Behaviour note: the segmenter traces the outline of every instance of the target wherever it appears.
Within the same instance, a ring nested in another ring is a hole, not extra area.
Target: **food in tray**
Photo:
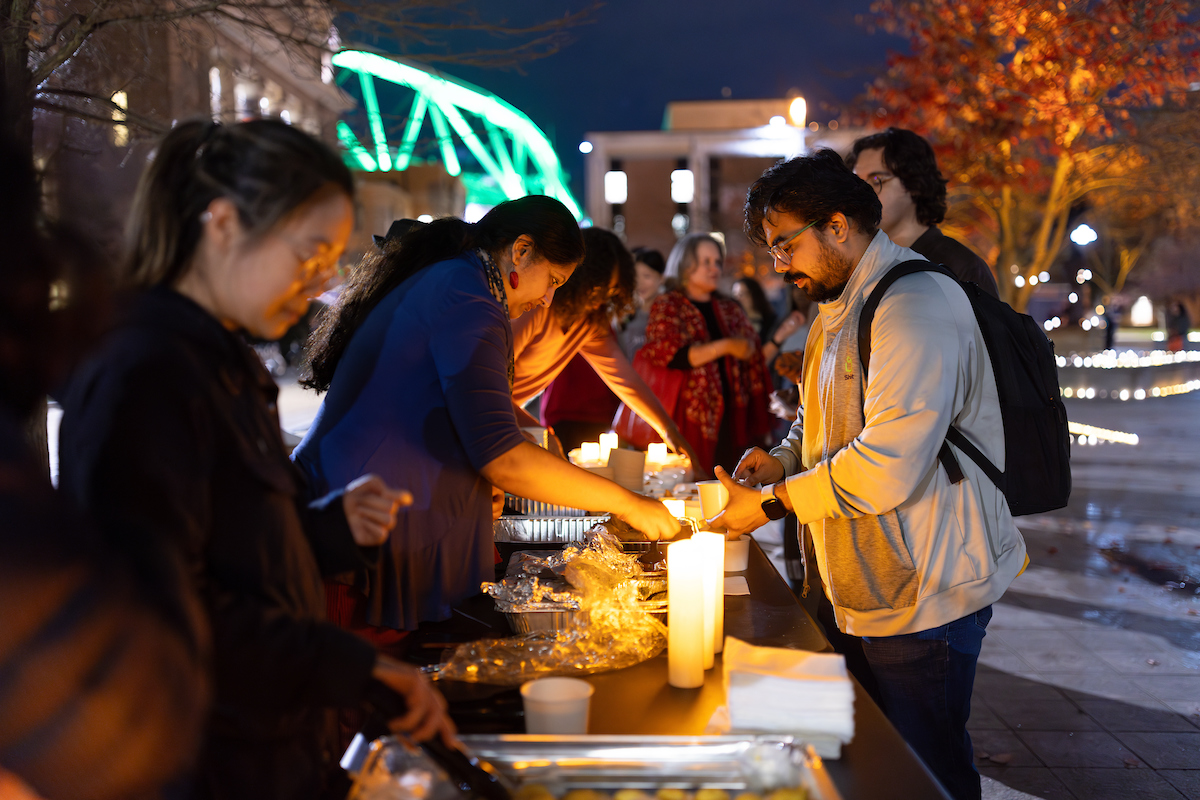
[[[605,531],[611,534],[621,541],[625,542],[636,541],[646,541],[645,535],[640,531],[634,528],[624,521],[614,516],[610,515],[604,520],[593,527],[593,530],[600,529]]]
[[[592,527],[591,531],[603,531],[612,535],[622,542],[643,542],[648,541],[644,533],[634,528],[627,523],[610,514],[609,516]],[[687,524],[680,522],[680,533],[686,533],[692,529]]]
[[[560,800],[731,800],[731,794],[723,789],[703,788],[693,791],[676,788],[661,788],[655,791],[629,788],[609,792],[592,789],[574,789],[567,792]],[[803,787],[779,789],[764,793],[750,792],[740,792],[732,800],[807,800],[808,793]],[[545,785],[533,783],[524,785],[515,792],[513,800],[558,800]]]

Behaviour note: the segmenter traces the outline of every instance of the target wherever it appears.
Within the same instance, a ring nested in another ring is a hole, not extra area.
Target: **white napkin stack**
[[[736,732],[767,732],[792,734],[812,744],[823,757],[834,758],[840,756],[840,745],[850,742],[854,735],[854,691],[842,655],[754,646],[732,637],[726,637],[723,658],[724,681],[730,728]]]

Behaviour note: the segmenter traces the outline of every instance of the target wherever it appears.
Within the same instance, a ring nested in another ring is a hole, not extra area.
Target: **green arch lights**
[[[558,157],[545,135],[524,113],[494,95],[466,83],[436,74],[425,67],[363,51],[345,50],[333,56],[333,65],[359,75],[374,153],[364,147],[344,120],[337,124],[337,134],[354,165],[366,171],[406,170],[427,115],[430,119],[439,144],[443,166],[451,176],[462,172],[453,139],[459,139],[508,200],[540,192],[560,200],[578,220],[583,216],[581,208],[568,189]],[[380,80],[413,90],[416,96],[399,145],[394,156],[387,140],[373,81]],[[475,128],[481,126],[486,135],[486,143]],[[465,114],[479,119],[474,127]]]

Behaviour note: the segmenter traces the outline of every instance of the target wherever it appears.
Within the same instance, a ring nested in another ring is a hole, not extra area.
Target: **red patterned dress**
[[[712,474],[724,414],[732,414],[727,428],[731,447],[740,453],[752,445],[761,445],[770,425],[768,406],[769,381],[757,335],[738,302],[714,294],[711,304],[723,337],[741,337],[754,341],[756,348],[751,360],[743,361],[728,356],[688,370],[675,408],[669,410],[682,433],[697,451],[703,471]],[[655,300],[650,311],[642,357],[656,368],[667,368],[682,347],[712,341],[703,313],[679,290],[664,293]],[[728,394],[732,407],[726,408],[720,365],[721,360],[729,381]]]

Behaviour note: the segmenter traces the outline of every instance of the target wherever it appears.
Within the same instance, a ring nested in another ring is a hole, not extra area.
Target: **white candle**
[[[725,536],[718,533],[700,532],[693,535],[692,540],[697,542],[703,549],[705,620],[705,630],[709,647],[706,648],[706,669],[713,665],[713,654],[723,651],[724,566]]]
[[[689,539],[668,544],[668,683],[677,688],[699,688],[704,682],[705,641],[704,636],[704,585],[703,550],[699,544]]]
[[[618,447],[618,437],[616,433],[601,433],[599,437],[599,460],[605,463],[608,461],[610,451]]]
[[[652,471],[658,471],[666,460],[667,456],[667,447],[665,443],[651,443],[648,445],[647,458],[647,466]]]
[[[586,464],[594,464],[600,461],[600,447],[598,443],[594,442],[582,442],[580,446],[582,461]]]
[[[685,501],[676,499],[663,499],[662,502],[673,516],[677,518],[681,518],[685,516]]]

